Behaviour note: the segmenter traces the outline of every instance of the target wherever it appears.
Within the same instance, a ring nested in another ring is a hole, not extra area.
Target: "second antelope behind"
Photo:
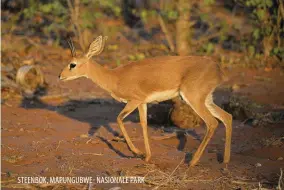
[[[118,101],[126,103],[126,105],[117,118],[118,125],[131,151],[135,154],[140,156],[144,154],[134,146],[123,124],[123,119],[138,107],[140,120],[143,132],[146,154],[145,160],[149,161],[151,157],[151,153],[148,136],[147,125],[147,103],[164,101],[179,96],[203,119],[207,127],[207,131],[203,140],[194,155],[189,166],[194,166],[199,160],[218,125],[216,118],[223,122],[226,128],[226,137],[225,144],[224,163],[228,163],[230,159],[231,140],[232,130],[232,116],[216,105],[213,101],[212,93],[217,86],[225,80],[223,73],[218,64],[209,57],[195,56],[165,56],[146,59],[132,63],[125,64],[114,69],[107,69],[101,66],[93,60],[91,58],[100,54],[103,50],[106,41],[106,37],[99,36],[91,43],[87,53],[81,56],[76,56],[73,44],[69,43],[72,54],[72,58],[69,64],[64,68],[59,77],[63,81],[75,79],[81,77],[85,77],[90,79],[95,83],[110,93],[112,97]]]

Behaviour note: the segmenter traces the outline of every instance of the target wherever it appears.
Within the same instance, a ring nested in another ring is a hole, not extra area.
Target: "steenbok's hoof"
[[[197,163],[198,162],[193,162],[191,161],[189,165],[189,167],[192,167],[196,165]]]
[[[151,158],[151,156],[146,156],[145,159],[146,162],[149,162]]]

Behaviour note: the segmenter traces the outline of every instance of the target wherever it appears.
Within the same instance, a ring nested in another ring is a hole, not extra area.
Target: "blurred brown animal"
[[[203,56],[167,56],[151,58],[123,65],[114,69],[106,69],[91,59],[94,56],[100,54],[103,50],[106,39],[106,37],[98,36],[90,45],[88,52],[81,56],[76,56],[75,49],[72,43],[70,43],[71,51],[73,56],[69,64],[63,70],[59,77],[62,81],[71,80],[81,77],[87,77],[104,89],[109,92],[114,99],[127,104],[118,116],[117,121],[124,137],[131,151],[137,155],[143,155],[141,151],[134,146],[123,124],[123,119],[137,108],[139,111],[140,121],[143,129],[143,133],[146,152],[146,161],[150,161],[151,155],[147,127],[147,103],[164,101],[179,96],[203,119],[207,127],[207,131],[203,140],[194,155],[189,166],[194,166],[199,160],[205,148],[212,137],[218,125],[218,122],[215,117],[222,121],[226,128],[226,137],[224,159],[224,163],[228,163],[230,159],[231,140],[232,130],[232,116],[213,103],[212,93],[217,86],[226,79],[220,67],[212,58]]]

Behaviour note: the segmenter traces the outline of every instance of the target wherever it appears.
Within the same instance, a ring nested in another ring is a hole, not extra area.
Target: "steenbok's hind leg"
[[[209,94],[206,100],[206,105],[209,110],[212,114],[213,115],[221,121],[222,121],[226,128],[226,133],[225,150],[223,162],[227,164],[230,160],[231,143],[232,129],[232,115],[228,113],[216,105],[213,101],[212,94]]]
[[[204,93],[201,94],[200,92],[196,90],[195,92],[188,90],[190,89],[183,88],[180,93],[182,97],[192,108],[203,120],[205,123],[207,127],[207,129],[206,133],[202,142],[195,153],[190,163],[190,166],[193,166],[198,162],[206,147],[213,135],[215,130],[216,129],[218,125],[218,121],[215,119],[207,108],[205,104],[206,96],[203,96]]]
[[[141,102],[131,101],[127,103],[125,107],[121,112],[117,118],[117,121],[121,130],[122,133],[127,143],[127,144],[132,152],[133,152],[137,155],[143,155],[143,153],[134,146],[123,124],[123,119],[126,117],[137,108],[140,103]]]

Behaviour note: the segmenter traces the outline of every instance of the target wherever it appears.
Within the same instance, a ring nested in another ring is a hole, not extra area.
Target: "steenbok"
[[[212,58],[203,56],[165,56],[146,59],[121,66],[114,69],[108,69],[101,66],[90,58],[101,53],[105,45],[106,37],[99,36],[91,43],[87,53],[80,56],[76,56],[74,47],[71,41],[69,44],[71,49],[72,57],[71,61],[63,70],[59,77],[63,81],[75,79],[81,77],[85,77],[90,79],[102,88],[109,92],[112,97],[118,101],[126,103],[125,107],[117,117],[117,121],[123,135],[128,145],[132,152],[140,156],[144,154],[134,146],[123,124],[123,119],[137,108],[139,111],[140,121],[143,129],[143,133],[146,152],[145,160],[149,161],[151,157],[147,128],[147,103],[164,101],[179,96],[202,118],[207,127],[207,131],[203,140],[190,162],[190,166],[194,166],[199,160],[205,148],[212,137],[218,125],[216,118],[223,122],[226,128],[226,135],[224,159],[224,163],[228,163],[230,159],[231,140],[232,130],[232,116],[216,105],[213,101],[212,94],[215,88],[226,79],[219,65]]]

